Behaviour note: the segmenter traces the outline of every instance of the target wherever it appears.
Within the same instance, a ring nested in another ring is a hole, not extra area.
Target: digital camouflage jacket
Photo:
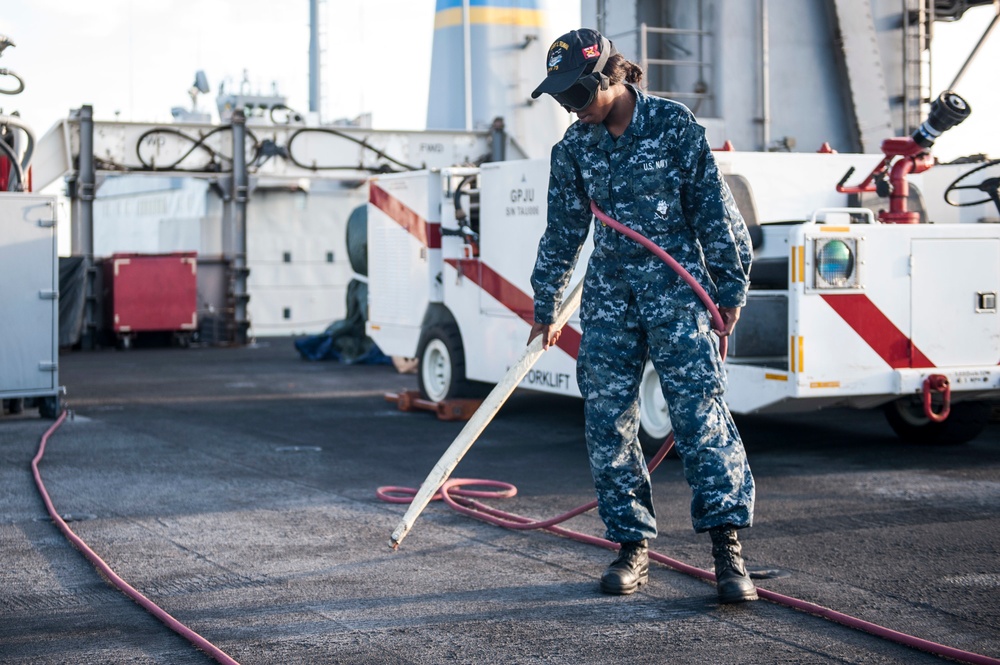
[[[604,212],[652,240],[686,268],[720,306],[733,307],[745,305],[752,251],[748,230],[729,189],[720,174],[702,128],[685,105],[646,95],[629,85],[637,99],[631,124],[616,141],[602,124],[574,123],[551,151],[547,227],[541,240],[531,282],[534,289],[534,314],[536,322],[551,323],[589,230],[592,216],[588,202],[593,199]],[[584,323],[620,320],[633,294],[642,319],[651,326],[676,318],[683,310],[693,311],[704,308],[694,293],[674,272],[644,247],[595,220],[594,250],[588,265],[581,316]]]

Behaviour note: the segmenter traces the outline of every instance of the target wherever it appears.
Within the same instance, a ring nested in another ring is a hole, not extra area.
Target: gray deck
[[[544,533],[511,532],[455,514],[439,503],[429,506],[398,553],[387,542],[405,507],[378,502],[373,493],[379,485],[418,485],[463,425],[438,421],[428,413],[404,414],[382,398],[383,392],[415,387],[415,379],[388,368],[302,362],[287,338],[239,349],[141,349],[63,354],[60,373],[74,417],[53,435],[41,471],[57,509],[78,519],[69,525],[128,582],[242,663],[930,663],[938,659],[768,602],[720,608],[710,585],[654,564],[650,584],[631,597],[603,597],[596,582],[611,553]],[[878,412],[834,411],[807,416],[738,418],[758,484],[757,525],[743,536],[749,567],[788,573],[759,585],[954,647],[1000,658],[1000,424],[993,423],[979,440],[956,448],[913,448],[897,442]],[[0,422],[0,663],[206,663],[210,660],[106,583],[47,519],[28,467],[48,423],[30,412]],[[582,408],[577,400],[517,392],[455,473],[516,483],[520,493],[500,508],[543,518],[593,498],[582,438]],[[688,491],[677,460],[669,458],[655,478],[661,534],[653,549],[702,568],[711,566],[707,537],[693,535],[687,513]],[[570,528],[600,536],[598,517],[589,514],[571,521]]]

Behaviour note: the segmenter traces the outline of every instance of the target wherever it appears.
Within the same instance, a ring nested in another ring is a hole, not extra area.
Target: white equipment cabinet
[[[0,398],[12,406],[27,397],[37,404],[43,417],[55,417],[59,411],[58,350],[58,270],[55,197],[30,194],[2,193],[0,197],[0,266],[4,280],[0,287],[0,304]]]

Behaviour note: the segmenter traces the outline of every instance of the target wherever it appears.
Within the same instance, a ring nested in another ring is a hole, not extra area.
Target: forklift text
[[[550,371],[534,370],[528,372],[526,379],[529,384],[561,389],[569,389],[569,385],[570,375],[565,373],[554,373]]]

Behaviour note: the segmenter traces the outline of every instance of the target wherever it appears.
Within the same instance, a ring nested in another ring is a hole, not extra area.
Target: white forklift
[[[999,206],[1000,160],[974,166],[940,166],[932,179],[928,149],[940,132],[964,119],[969,110],[960,96],[945,92],[932,106],[930,118],[910,137],[885,139],[882,154],[715,152],[716,159],[750,229],[755,253],[749,298],[729,345],[727,402],[734,413],[790,413],[833,407],[882,408],[893,430],[906,441],[947,444],[966,442],[981,433],[990,418],[990,401],[1000,400],[1000,223],[959,223],[958,206]],[[370,307],[368,333],[387,355],[419,358],[419,386],[423,397],[436,403],[465,395],[475,382],[497,383],[525,347],[533,314],[530,275],[546,220],[548,160],[522,160],[373,177],[368,214]],[[580,340],[578,319],[573,318],[559,341],[526,376],[520,387],[579,397],[575,365]],[[658,380],[650,364],[642,381],[640,438],[646,448],[658,447],[672,428]],[[588,239],[569,288],[582,278],[591,247]],[[857,185],[848,183],[855,170],[871,173]],[[911,182],[923,195],[912,196]]]

